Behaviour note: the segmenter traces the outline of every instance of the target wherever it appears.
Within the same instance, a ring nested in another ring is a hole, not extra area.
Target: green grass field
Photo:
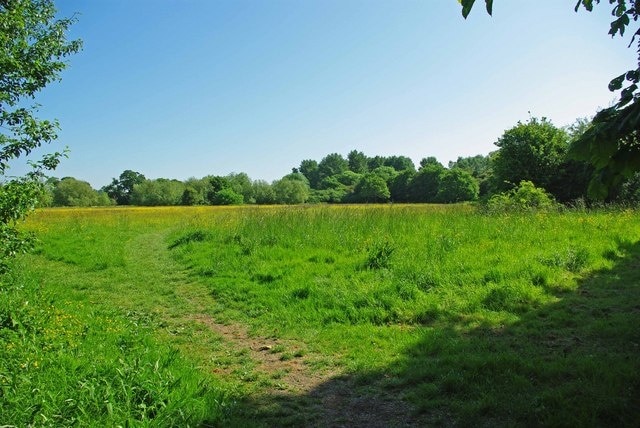
[[[295,207],[54,209],[35,212],[25,227],[40,236],[36,253],[19,259],[20,273],[3,280],[0,298],[0,425],[193,426],[533,426],[635,426],[640,418],[640,215],[634,210],[497,215],[483,215],[470,206],[387,205]]]

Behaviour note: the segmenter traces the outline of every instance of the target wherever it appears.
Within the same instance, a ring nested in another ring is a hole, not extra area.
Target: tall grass
[[[445,209],[385,206],[376,208],[296,208],[273,210],[243,211],[239,220],[192,223],[171,233],[168,245],[176,258],[209,285],[224,311],[255,325],[297,330],[306,326],[339,324],[408,325],[427,325],[437,320],[464,317],[470,322],[512,323],[523,312],[557,300],[558,293],[575,289],[577,276],[612,264],[606,256],[616,252],[621,243],[631,243],[638,239],[638,228],[629,228],[629,223],[637,221],[634,213],[566,213],[491,217],[464,210],[453,214]]]
[[[45,210],[32,217],[28,226],[42,237],[36,260],[47,260],[60,268],[88,275],[95,283],[61,284],[48,294],[33,284],[23,290],[4,288],[5,295],[15,294],[5,307],[0,339],[12,352],[2,368],[3,390],[0,422],[15,419],[31,423],[64,414],[65,403],[82,403],[65,421],[99,416],[106,425],[114,421],[188,423],[199,420],[217,421],[232,410],[224,393],[205,375],[189,366],[189,357],[162,344],[157,322],[145,323],[146,316],[171,316],[172,290],[154,270],[168,267],[165,256],[211,295],[206,311],[217,320],[247,325],[253,334],[302,341],[310,353],[333,362],[371,388],[389,388],[410,399],[419,410],[442,417],[429,420],[438,424],[478,420],[488,424],[528,424],[540,421],[557,425],[565,418],[575,424],[597,424],[602,416],[615,412],[618,424],[634,416],[632,396],[619,390],[634,391],[639,365],[627,343],[640,340],[632,330],[620,326],[639,321],[627,303],[638,295],[634,276],[620,263],[627,257],[636,257],[640,233],[640,216],[633,210],[485,215],[468,206],[362,206]],[[20,330],[6,314],[16,307],[26,311],[40,327]],[[608,305],[619,312],[613,324],[588,318]],[[589,300],[583,296],[606,294],[607,287],[623,290],[609,300]],[[54,349],[46,348],[49,331],[58,331]],[[160,241],[161,247],[145,246],[149,236]],[[606,409],[593,409],[594,400],[606,402]],[[56,388],[53,377],[69,379]],[[42,392],[27,396],[37,382]],[[41,375],[45,357],[49,371]],[[632,283],[619,285],[617,276]],[[32,307],[23,302],[42,302]],[[599,346],[608,337],[608,347]]]

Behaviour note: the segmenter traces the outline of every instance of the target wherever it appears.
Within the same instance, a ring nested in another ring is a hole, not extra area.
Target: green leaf
[[[493,0],[485,0],[486,5],[486,9],[489,15],[492,15],[492,12]]]
[[[618,142],[616,141],[606,140],[608,141],[601,141],[591,145],[591,158],[592,162],[596,168],[602,168],[609,164],[610,161],[613,156],[618,150]]]
[[[591,198],[599,200],[603,200],[607,197],[608,193],[608,187],[603,183],[602,178],[599,174],[596,174],[591,180],[588,187],[588,194]]]
[[[462,5],[462,14],[465,19],[467,18],[474,4],[475,0],[459,0]]]
[[[614,91],[621,89],[623,81],[625,80],[626,76],[627,73],[623,73],[623,74],[611,80],[608,86],[608,89],[613,92]]]
[[[593,1],[591,0],[578,0],[574,9],[576,13],[578,11],[580,6],[583,5],[587,11],[592,11],[593,7]]]

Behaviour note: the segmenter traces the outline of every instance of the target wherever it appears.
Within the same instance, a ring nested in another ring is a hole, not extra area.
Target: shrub
[[[214,205],[239,205],[243,203],[244,199],[242,195],[230,188],[225,188],[215,193],[214,200]]]
[[[544,189],[537,187],[530,181],[521,181],[519,185],[510,191],[494,195],[487,201],[487,209],[491,212],[520,211],[528,211],[549,210],[557,207],[557,204],[552,196],[547,193]]]

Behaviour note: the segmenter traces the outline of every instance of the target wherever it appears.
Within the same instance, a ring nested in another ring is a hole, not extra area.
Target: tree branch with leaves
[[[611,80],[608,87],[611,92],[620,91],[620,98],[614,106],[599,111],[583,134],[574,141],[568,153],[573,159],[587,161],[595,167],[596,171],[589,185],[589,194],[593,197],[600,199],[606,198],[610,190],[632,176],[635,172],[640,171],[640,92],[638,87],[640,80],[640,26],[632,33],[629,48],[637,42],[638,68],[627,71]],[[640,0],[607,0],[613,7],[611,13],[613,17],[608,34],[613,37],[617,36],[624,37],[632,25],[637,25],[640,14]],[[592,12],[594,4],[599,4],[601,0],[578,0],[575,6],[576,12],[581,8]],[[462,16],[467,18],[476,0],[458,0],[462,7]],[[493,0],[485,0],[487,12],[492,15]]]
[[[0,271],[6,271],[10,259],[15,255],[28,249],[31,242],[29,236],[21,234],[17,228],[17,223],[23,220],[29,211],[33,210],[41,193],[45,173],[56,168],[65,152],[56,152],[47,154],[37,160],[28,160],[31,170],[22,177],[10,177],[7,173],[15,159],[27,157],[36,149],[57,139],[58,122],[37,118],[38,106],[34,101],[37,93],[49,84],[60,79],[60,74],[67,66],[66,58],[81,48],[80,40],[67,41],[66,33],[76,18],[57,19],[53,0],[0,0],[0,240]]]

